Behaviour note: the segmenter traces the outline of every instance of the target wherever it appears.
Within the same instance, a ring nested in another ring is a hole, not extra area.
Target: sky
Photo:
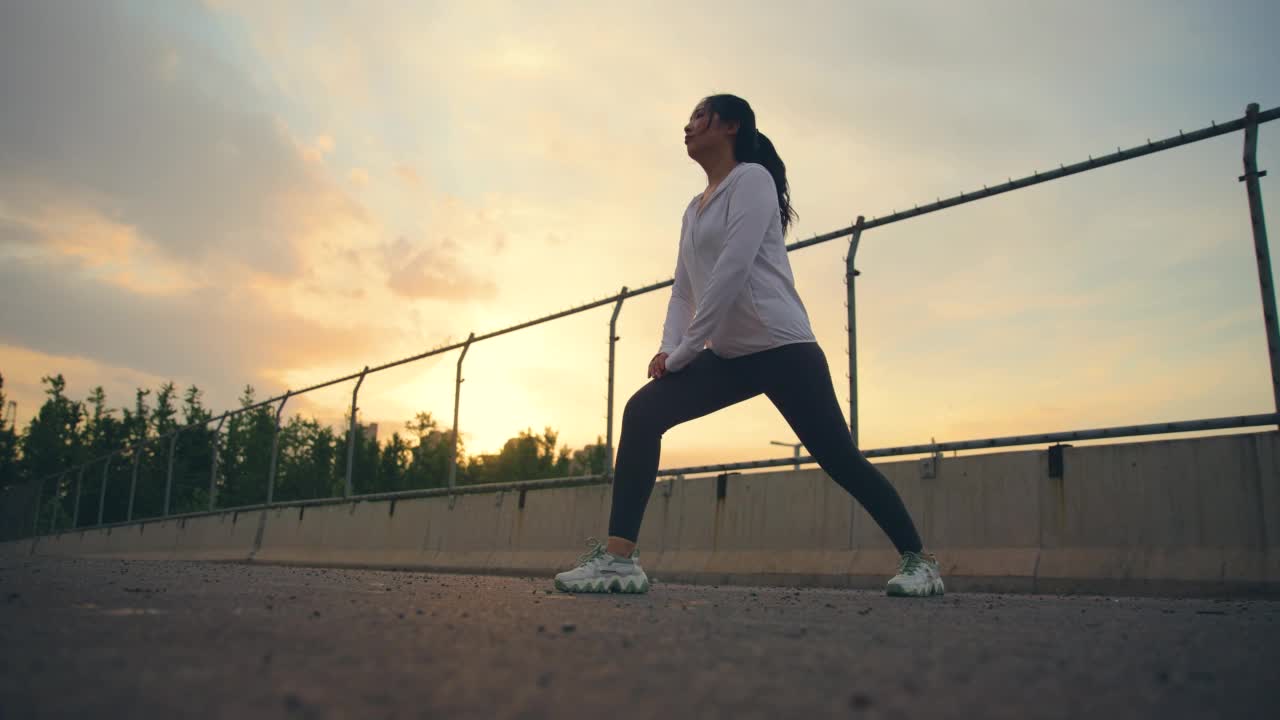
[[[201,2],[4,0],[0,13],[0,371],[22,427],[42,402],[41,376],[62,373],[74,399],[101,385],[115,408],[131,404],[135,387],[198,385],[212,410],[230,409],[246,384],[262,399],[671,277],[683,210],[708,180],[683,148],[683,126],[701,97],[724,91],[746,98],[785,162],[798,219],[788,242],[880,215],[1241,116],[1248,102],[1280,106],[1280,50],[1266,29],[1280,26],[1280,5],[1263,1],[1025,3],[1021,2],[363,2],[212,0]],[[856,257],[860,445],[866,448],[1272,412],[1269,367],[1241,164],[1242,132],[866,232]],[[474,345],[465,357],[459,425],[467,452],[493,452],[522,430],[552,427],[574,449],[605,435],[609,306]],[[670,430],[664,438],[663,467],[788,456],[795,435],[763,396]],[[451,425],[457,351],[367,377],[360,391],[360,417],[386,435],[421,411]],[[843,405],[847,404],[844,239],[791,253],[792,269]],[[627,300],[619,316],[614,424],[658,348],[669,290]],[[352,382],[290,399],[285,411],[339,424],[351,401]],[[1263,200],[1277,227],[1280,122],[1260,129]]]

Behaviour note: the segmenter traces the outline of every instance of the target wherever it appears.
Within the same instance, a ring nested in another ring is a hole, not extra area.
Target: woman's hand
[[[654,379],[660,378],[667,373],[666,366],[667,353],[658,353],[651,361],[648,372],[648,377]]]

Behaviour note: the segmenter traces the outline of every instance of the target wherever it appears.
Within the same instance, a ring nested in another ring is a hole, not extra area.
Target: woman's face
[[[720,122],[718,115],[714,115],[704,100],[695,107],[684,129],[686,149],[690,156],[695,158],[722,143],[731,148],[737,129],[737,123],[730,125]]]

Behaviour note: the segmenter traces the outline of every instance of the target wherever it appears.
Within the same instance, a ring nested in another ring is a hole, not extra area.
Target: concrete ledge
[[[1062,474],[1049,477],[1047,451],[1031,450],[941,459],[932,477],[921,477],[915,460],[876,464],[901,494],[928,548],[938,555],[949,591],[968,591],[1182,595],[1280,594],[1280,433],[1268,432],[1063,449]],[[608,485],[546,488],[525,493],[495,492],[272,507],[67,532],[0,544],[0,556],[15,558],[31,555],[228,561],[336,567],[362,567],[546,577],[573,565],[587,536],[604,537],[612,492]],[[820,469],[679,480],[660,483],[650,501],[640,535],[641,563],[660,582],[826,586],[880,589],[896,570],[899,557],[871,517]]]

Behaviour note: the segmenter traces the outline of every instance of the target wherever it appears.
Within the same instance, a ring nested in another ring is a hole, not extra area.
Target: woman
[[[625,407],[617,456],[607,546],[592,540],[578,567],[555,576],[555,586],[565,592],[647,592],[650,583],[638,563],[635,547],[644,510],[656,480],[662,434],[672,427],[763,393],[773,402],[818,464],[865,507],[902,555],[898,573],[886,586],[889,595],[924,596],[944,593],[936,558],[925,552],[913,523],[894,487],[854,446],[836,397],[824,353],[817,343],[796,289],[783,238],[793,217],[784,165],[770,141],[756,129],[754,112],[746,101],[733,95],[712,95],[698,104],[684,130],[687,153],[705,169],[709,187],[690,201],[684,215],[673,286],[660,351],[648,366],[651,381],[633,395]]]

